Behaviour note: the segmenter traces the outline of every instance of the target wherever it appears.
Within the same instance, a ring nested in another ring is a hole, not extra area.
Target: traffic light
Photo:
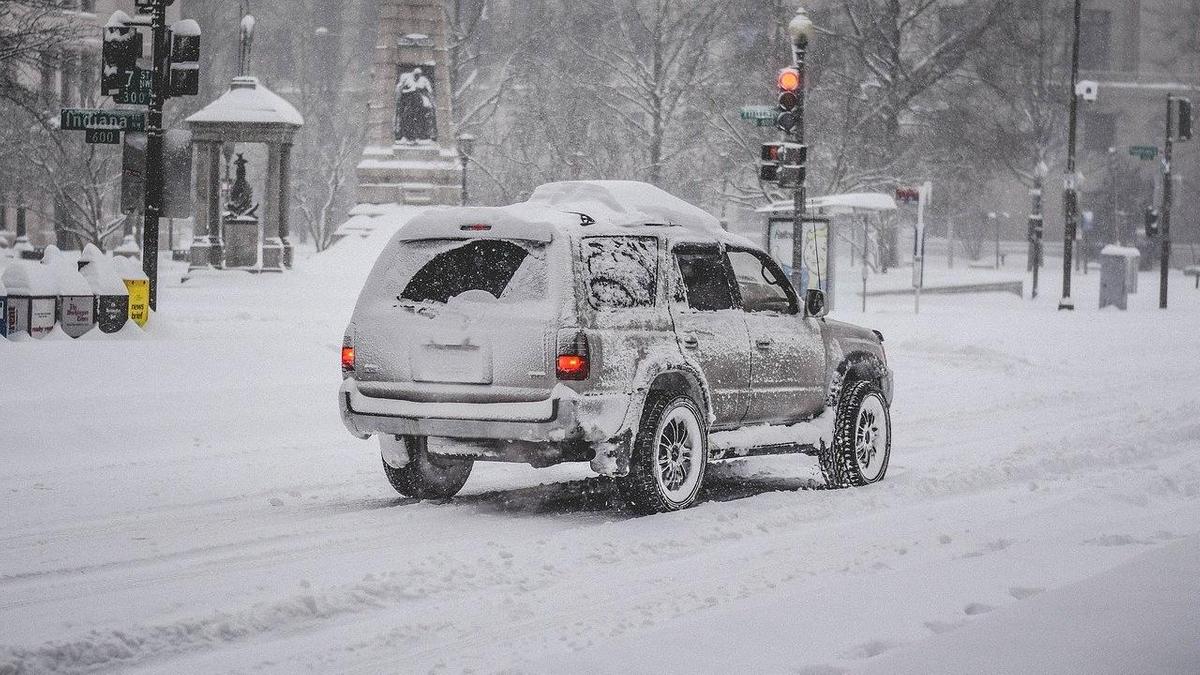
[[[1152,206],[1147,206],[1145,210],[1145,231],[1147,238],[1153,239],[1157,237],[1159,232],[1160,211]]]
[[[123,87],[129,83],[136,70],[136,60],[142,56],[143,48],[143,37],[135,28],[119,25],[112,21],[103,30],[102,64],[101,71],[101,96],[111,96],[120,94]]]
[[[170,74],[168,96],[185,96],[198,95],[200,65],[199,67],[201,33],[199,25],[195,20],[187,19],[175,23],[171,29]]]
[[[1177,140],[1182,141],[1188,141],[1193,139],[1193,107],[1190,99],[1181,98],[1177,100],[1178,129]]]
[[[807,151],[807,146],[795,143],[774,142],[763,144],[761,153],[760,180],[764,182],[778,182],[782,188],[795,187],[802,183],[806,175]]]
[[[780,111],[776,121],[777,128],[786,133],[793,133],[801,121],[799,109],[803,86],[803,77],[799,69],[790,66],[779,71],[777,78],[777,86],[780,91],[778,101]]]
[[[895,198],[897,202],[904,204],[918,203],[920,200],[920,188],[897,188],[895,192]]]

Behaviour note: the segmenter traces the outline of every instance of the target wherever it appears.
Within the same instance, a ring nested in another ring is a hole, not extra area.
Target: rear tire
[[[638,433],[632,452],[629,475],[617,480],[617,485],[627,505],[637,513],[648,514],[681,510],[694,504],[702,486],[708,459],[707,426],[698,406],[688,396],[668,391],[652,391],[647,399]]]
[[[411,461],[401,468],[394,468],[385,461],[383,463],[385,474],[394,489],[402,496],[423,499],[448,499],[457,494],[467,482],[473,468],[474,460],[453,460],[440,457],[431,457],[427,451],[427,438],[407,436],[404,440]]]
[[[881,481],[885,477],[890,457],[891,441],[890,411],[879,387],[870,381],[854,381],[844,386],[836,411],[833,447],[821,447],[820,466],[827,486],[831,488],[862,487]]]

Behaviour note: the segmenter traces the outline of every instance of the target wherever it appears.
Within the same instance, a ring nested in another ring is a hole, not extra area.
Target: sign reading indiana
[[[75,131],[85,131],[89,129],[116,129],[123,132],[134,131],[145,131],[145,112],[117,110],[77,109],[62,109],[60,124],[62,130]]]

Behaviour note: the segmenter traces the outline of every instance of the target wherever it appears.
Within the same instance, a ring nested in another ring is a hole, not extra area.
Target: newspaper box
[[[79,273],[77,265],[64,257],[61,251],[55,246],[47,246],[42,262],[54,276],[58,292],[57,319],[63,330],[69,337],[78,338],[93,329],[95,325],[95,295],[86,279]]]
[[[8,333],[8,327],[7,292],[1,280],[0,283],[0,338],[6,337]]]
[[[8,294],[8,334],[10,338],[18,332],[24,332],[35,338],[42,338],[51,332],[56,322],[57,289],[54,281],[54,277],[46,267],[38,263],[26,261],[16,261],[5,270],[0,282],[6,287]]]
[[[95,309],[96,322],[102,333],[114,333],[121,330],[129,319],[129,292],[115,268],[113,261],[108,258],[93,244],[89,244],[84,250],[79,263],[80,274],[87,280],[96,298]]]
[[[122,281],[128,292],[128,317],[144,328],[149,319],[149,279],[142,269],[140,260],[130,258],[120,258],[114,257],[113,262],[117,265]]]

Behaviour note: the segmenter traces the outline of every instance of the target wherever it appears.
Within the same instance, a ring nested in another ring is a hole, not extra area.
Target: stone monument
[[[367,204],[454,205],[461,202],[458,161],[451,128],[450,85],[447,69],[447,32],[441,0],[380,0],[380,25],[373,65],[367,146],[357,170],[359,202]]]

